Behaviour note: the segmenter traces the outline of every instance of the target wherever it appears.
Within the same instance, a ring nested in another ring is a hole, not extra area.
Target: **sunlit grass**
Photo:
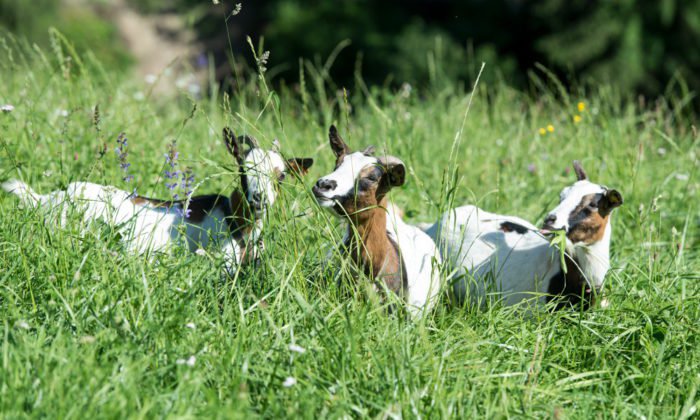
[[[194,255],[181,250],[149,260],[124,254],[117,238],[99,230],[81,238],[76,228],[59,229],[45,224],[39,213],[18,210],[14,197],[0,197],[0,325],[3,338],[0,353],[0,411],[7,416],[121,417],[123,412],[146,416],[227,417],[303,415],[309,417],[352,415],[423,417],[562,416],[683,417],[697,408],[700,313],[698,134],[671,98],[643,108],[606,86],[563,94],[541,87],[533,97],[502,86],[478,85],[452,165],[446,166],[470,96],[461,89],[434,90],[421,95],[412,90],[337,91],[310,72],[301,92],[262,93],[257,80],[242,82],[231,96],[195,100],[175,91],[171,100],[150,97],[146,83],[98,69],[89,63],[80,69],[26,49],[1,63],[0,105],[11,104],[15,109],[0,113],[0,180],[19,176],[43,193],[80,179],[137,189],[143,195],[170,197],[162,173],[167,145],[177,140],[180,161],[197,175],[196,193],[229,192],[236,184],[235,165],[220,139],[221,128],[228,124],[238,133],[251,133],[267,146],[277,137],[286,156],[313,156],[315,164],[303,182],[289,181],[265,228],[266,252],[260,268],[242,270],[236,278],[221,280],[217,253]],[[613,216],[612,266],[604,287],[611,306],[586,312],[537,313],[528,318],[510,308],[453,308],[446,301],[424,320],[412,323],[336,286],[334,271],[341,262],[325,255],[341,238],[338,222],[316,208],[308,190],[317,177],[332,171],[334,159],[327,143],[327,126],[335,122],[352,148],[373,144],[403,159],[409,167],[408,185],[391,193],[411,222],[434,221],[440,212],[454,204],[474,203],[492,212],[515,214],[537,223],[556,203],[560,189],[574,181],[571,160],[580,159],[592,180],[621,191],[626,203]],[[124,183],[115,141],[123,131],[128,137],[131,184]]]

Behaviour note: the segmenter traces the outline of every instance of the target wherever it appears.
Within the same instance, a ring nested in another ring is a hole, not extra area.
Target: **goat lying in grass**
[[[335,127],[331,126],[329,132],[330,145],[336,156],[335,171],[319,179],[313,189],[318,204],[347,221],[347,230],[340,251],[351,260],[356,268],[374,281],[375,286],[380,292],[386,289],[404,298],[411,314],[418,315],[434,306],[440,286],[439,271],[433,267],[433,260],[441,261],[434,243],[423,231],[406,224],[392,212],[387,210],[387,194],[392,188],[404,185],[406,171],[404,163],[394,156],[373,157],[373,148],[369,147],[362,152],[352,152],[338,133]]]
[[[304,175],[313,163],[313,159],[292,159],[285,161],[277,150],[262,150],[254,138],[248,136],[236,137],[230,129],[224,128],[223,135],[227,148],[237,161],[240,173],[241,190],[234,190],[230,196],[214,195],[194,196],[185,200],[162,200],[137,196],[112,186],[108,186],[85,182],[70,183],[65,191],[56,191],[43,195],[37,194],[26,184],[17,180],[6,181],[2,186],[5,191],[17,195],[25,207],[41,209],[58,216],[61,224],[65,224],[67,211],[75,211],[81,215],[86,227],[94,221],[100,221],[116,228],[128,250],[140,254],[166,251],[174,244],[186,245],[191,251],[214,244],[224,253],[225,269],[229,274],[233,273],[238,265],[257,259],[262,248],[260,235],[266,210],[275,202],[279,184],[290,170]],[[246,151],[242,150],[245,144],[250,148]]]
[[[561,192],[559,205],[548,214],[541,230],[524,220],[516,217],[493,214],[472,206],[463,206],[447,212],[426,231],[438,244],[443,257],[453,270],[454,290],[456,299],[461,302],[468,298],[476,305],[485,303],[487,296],[501,299],[504,305],[513,305],[528,300],[543,304],[555,299],[557,309],[571,305],[586,309],[592,305],[610,266],[609,253],[611,234],[610,213],[623,202],[621,193],[589,181],[585,172],[578,162],[573,162],[578,181]],[[565,268],[561,266],[559,251],[542,236],[563,230],[566,234],[566,249]]]

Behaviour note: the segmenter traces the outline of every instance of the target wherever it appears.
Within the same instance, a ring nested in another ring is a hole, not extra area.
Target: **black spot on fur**
[[[507,233],[511,232],[515,232],[522,235],[526,233],[529,229],[526,227],[516,223],[508,221],[504,222],[500,225],[500,230]]]
[[[588,310],[595,302],[595,298],[597,291],[592,290],[579,270],[576,264],[567,256],[566,261],[567,273],[560,269],[550,280],[547,301],[555,301],[556,305],[555,309],[560,310],[568,308]]]

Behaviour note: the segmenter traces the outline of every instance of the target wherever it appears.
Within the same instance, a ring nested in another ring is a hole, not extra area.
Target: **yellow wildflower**
[[[550,123],[547,127],[547,131],[551,132],[549,133],[554,132],[554,126],[551,124]]]
[[[577,107],[578,111],[580,112],[584,112],[586,108],[586,106],[584,102],[578,102]]]
[[[539,128],[539,134],[541,135],[545,135],[546,133],[546,132],[545,128]]]
[[[580,122],[581,122],[582,118],[580,115],[574,115],[573,118],[573,122],[576,124]]]

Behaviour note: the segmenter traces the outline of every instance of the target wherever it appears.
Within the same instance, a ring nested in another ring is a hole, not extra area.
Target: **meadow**
[[[366,88],[359,79],[354,91],[334,85],[325,67],[304,66],[304,83],[273,92],[264,78],[239,76],[230,94],[212,86],[202,100],[181,91],[166,99],[152,95],[149,83],[102,66],[90,53],[79,57],[57,36],[52,51],[41,51],[8,37],[0,40],[0,102],[15,106],[0,113],[0,180],[20,177],[43,194],[82,179],[137,190],[141,195],[167,198],[164,155],[174,140],[182,166],[191,168],[196,178],[196,193],[229,193],[237,184],[236,166],[221,141],[223,126],[254,135],[265,146],[278,138],[285,156],[312,156],[316,162],[305,179],[285,181],[280,200],[270,212],[264,234],[267,249],[259,267],[243,269],[233,278],[221,279],[217,253],[190,254],[181,249],[151,260],[126,254],[107,226],[81,236],[73,225],[63,229],[45,223],[41,213],[21,210],[14,196],[0,196],[0,326],[1,330],[0,405],[1,417],[104,418],[200,417],[219,418],[278,417],[494,417],[613,418],[692,417],[700,404],[700,252],[700,147],[691,94],[648,100],[623,96],[613,86],[599,85],[567,89],[544,71],[533,76],[531,92],[518,92],[501,83],[466,86],[438,77],[427,89]],[[409,169],[407,184],[390,195],[411,223],[432,222],[448,207],[472,202],[490,211],[518,215],[538,224],[558,200],[559,190],[575,181],[570,162],[580,159],[592,180],[620,190],[626,203],[613,215],[612,267],[603,289],[610,306],[582,313],[574,311],[524,313],[495,304],[483,310],[453,306],[446,297],[431,314],[417,321],[386,313],[382,305],[337,287],[333,277],[341,261],[324,257],[342,235],[340,223],[317,207],[309,191],[315,180],[333,170],[334,159],[326,138],[329,124],[336,123],[351,148],[373,145],[403,159]],[[130,182],[125,182],[116,151],[119,133],[127,136]]]

